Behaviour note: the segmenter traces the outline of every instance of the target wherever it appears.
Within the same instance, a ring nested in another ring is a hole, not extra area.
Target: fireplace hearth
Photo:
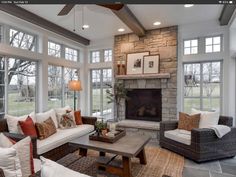
[[[153,121],[160,122],[162,119],[162,98],[161,89],[132,89],[134,90],[128,91],[127,95],[129,98],[126,102],[126,119],[138,120]]]

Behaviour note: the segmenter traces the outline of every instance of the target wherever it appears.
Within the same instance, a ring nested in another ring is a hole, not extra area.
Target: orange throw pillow
[[[31,117],[29,115],[25,121],[20,121],[18,122],[20,126],[22,131],[24,134],[24,135],[37,137],[37,133],[35,128],[34,123]]]
[[[189,115],[185,113],[179,112],[179,118],[178,129],[182,129],[185,130],[190,131],[195,128],[199,128],[200,116],[202,114]]]
[[[75,111],[74,113],[76,125],[82,125],[83,124],[81,115],[81,111]]]

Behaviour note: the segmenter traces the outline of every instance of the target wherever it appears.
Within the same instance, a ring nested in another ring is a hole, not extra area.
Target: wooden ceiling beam
[[[128,5],[124,5],[121,9],[117,11],[118,10],[112,10],[113,13],[124,23],[137,35],[140,37],[145,35],[145,29],[136,17],[127,6]]]
[[[15,5],[2,4],[1,6],[0,4],[0,10],[12,15],[29,22],[33,24],[37,25],[47,30],[51,31],[60,35],[67,38],[84,45],[88,45],[90,44],[90,40],[87,39],[68,30],[62,27],[43,18],[20,7]]]
[[[231,18],[233,15],[236,8],[236,5],[235,4],[231,5],[229,4],[225,4],[227,5],[224,5],[222,10],[221,13],[220,18],[219,16],[219,21],[221,26],[226,25],[228,25],[231,19]]]

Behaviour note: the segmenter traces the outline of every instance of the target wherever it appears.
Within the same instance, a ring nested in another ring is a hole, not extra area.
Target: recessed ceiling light
[[[186,7],[186,8],[194,6],[194,4],[185,4],[184,7]]]
[[[84,29],[88,29],[89,27],[90,26],[86,24],[81,27]]]
[[[157,26],[161,24],[161,22],[157,21],[158,22],[154,22],[153,25]]]
[[[126,30],[123,28],[118,29],[119,32],[124,32]]]

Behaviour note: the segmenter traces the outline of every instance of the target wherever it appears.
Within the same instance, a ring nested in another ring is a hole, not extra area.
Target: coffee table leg
[[[123,166],[123,177],[132,177],[131,170],[131,159],[128,157],[126,157],[122,156]]]
[[[107,154],[104,152],[99,152],[100,157],[101,156],[105,156]]]
[[[87,156],[87,149],[84,148],[80,148],[79,155],[83,156]]]
[[[146,165],[147,163],[145,151],[145,149],[142,149],[137,156],[140,160],[140,164],[142,164]]]

